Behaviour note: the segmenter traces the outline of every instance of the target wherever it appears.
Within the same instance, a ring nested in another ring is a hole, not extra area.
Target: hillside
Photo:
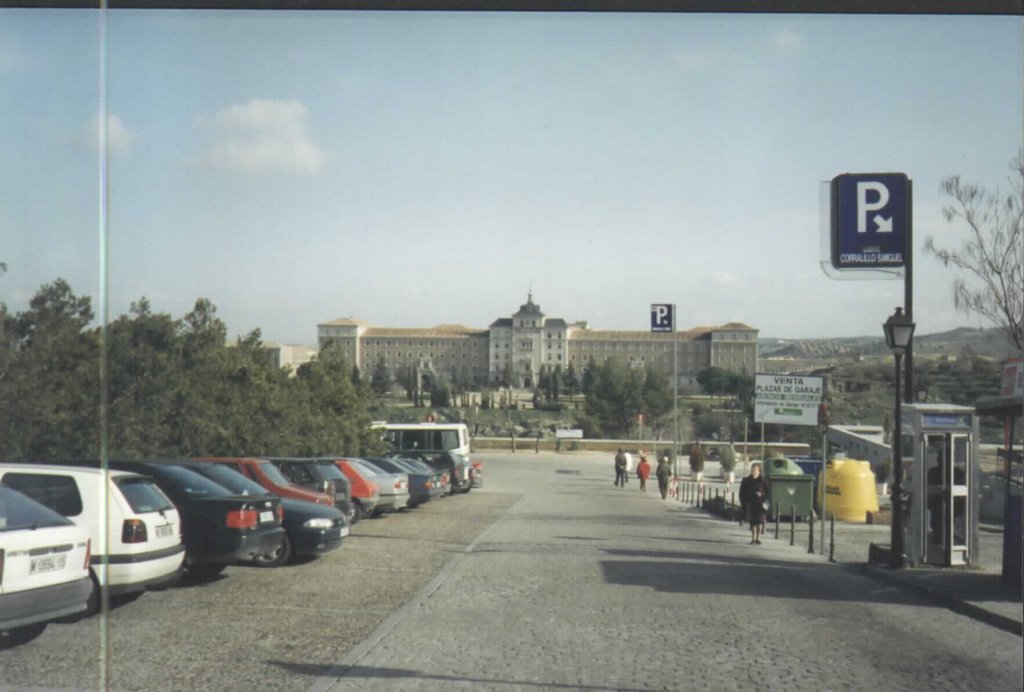
[[[874,337],[854,337],[819,339],[804,339],[762,338],[758,340],[759,358],[763,361],[791,359],[801,361],[823,361],[850,360],[858,357],[890,354],[881,335]],[[954,330],[935,334],[915,335],[914,344],[915,354],[943,356],[978,355],[1003,360],[1016,354],[1000,330],[994,329],[958,328]]]

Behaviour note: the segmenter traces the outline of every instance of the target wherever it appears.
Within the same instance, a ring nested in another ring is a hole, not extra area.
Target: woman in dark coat
[[[769,493],[769,486],[767,481],[762,475],[762,465],[757,462],[751,465],[750,474],[741,481],[739,495],[745,518],[750,526],[752,538],[751,544],[760,544],[766,517],[766,511],[763,503],[767,500]]]

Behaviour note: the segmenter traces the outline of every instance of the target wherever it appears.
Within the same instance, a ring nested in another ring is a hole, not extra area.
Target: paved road
[[[640,495],[635,482],[623,489],[612,487],[611,461],[578,456],[526,455],[485,455],[488,489],[520,497],[462,553],[455,556],[424,590],[389,618],[310,687],[311,691],[356,689],[633,690],[673,689],[902,690],[1019,690],[1023,669],[1020,638],[931,604],[895,587],[887,586],[780,541],[749,546],[749,532],[676,502],[662,502],[655,493]],[[439,613],[431,596],[438,592],[458,595],[463,607]]]

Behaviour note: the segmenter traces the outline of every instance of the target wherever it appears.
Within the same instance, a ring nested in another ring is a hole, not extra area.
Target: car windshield
[[[270,495],[271,493],[254,481],[243,476],[240,472],[221,464],[196,464],[185,467],[212,480],[234,493],[241,495]]]
[[[121,477],[115,479],[115,483],[133,510],[138,513],[156,512],[174,509],[173,505],[164,493],[150,479],[138,477]]]
[[[20,529],[70,525],[73,523],[52,510],[12,489],[5,486],[0,486],[0,531],[8,531]]]

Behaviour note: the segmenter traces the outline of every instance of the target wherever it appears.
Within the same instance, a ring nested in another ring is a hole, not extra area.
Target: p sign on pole
[[[674,332],[675,304],[651,304],[651,332]]]
[[[841,174],[832,180],[831,264],[835,269],[842,270],[901,268],[906,266],[908,258],[908,238],[911,225],[911,182],[905,174],[899,173]]]
[[[678,347],[675,326],[675,304],[651,304],[650,318],[651,333],[672,333],[673,345],[673,431],[672,452],[673,474],[675,476],[675,469],[677,446],[679,441],[678,422]]]

